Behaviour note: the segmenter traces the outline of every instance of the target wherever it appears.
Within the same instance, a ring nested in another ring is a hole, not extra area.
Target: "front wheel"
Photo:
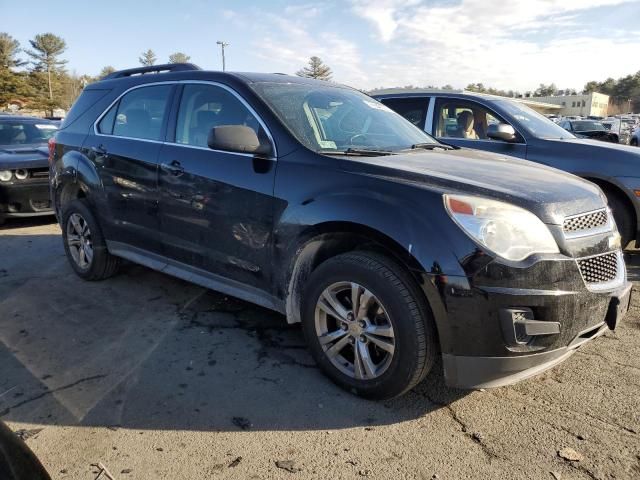
[[[324,373],[340,386],[358,395],[373,399],[386,399],[401,395],[419,383],[432,368],[436,354],[436,329],[429,309],[419,289],[405,270],[393,261],[381,255],[367,252],[354,252],[337,256],[324,262],[311,274],[303,301],[303,330],[312,355]]]
[[[634,216],[627,205],[627,203],[621,199],[619,195],[610,191],[605,191],[606,196],[619,232],[621,239],[622,249],[626,248],[635,237],[635,233]]]

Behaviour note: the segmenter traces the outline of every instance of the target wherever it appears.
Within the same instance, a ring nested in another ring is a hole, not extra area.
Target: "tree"
[[[112,73],[116,71],[117,70],[113,67],[114,66],[108,65],[104,67],[103,67],[98,76],[98,79],[102,79]]]
[[[53,95],[52,74],[64,71],[64,66],[68,61],[62,60],[58,57],[66,50],[66,43],[62,38],[57,36],[52,33],[37,34],[30,42],[33,49],[25,52],[33,59],[31,62],[34,66],[33,70],[39,72],[46,71],[47,75],[48,90],[50,102],[53,102]]]
[[[558,90],[555,84],[553,83],[546,85],[542,83],[541,83],[534,93],[534,96],[539,96],[543,97],[548,96],[552,96],[557,94]]]
[[[148,50],[142,53],[141,57],[139,57],[139,62],[144,66],[151,66],[155,64],[157,60],[157,58],[153,50],[149,49]]]
[[[35,92],[29,84],[26,72],[14,72],[7,68],[0,68],[0,111],[7,107],[9,103],[14,102],[25,105],[35,96]]]
[[[312,56],[308,62],[308,66],[303,68],[296,73],[297,76],[308,78],[312,78],[326,81],[331,80],[332,76],[332,72],[330,68],[322,62],[320,58],[316,56]]]
[[[26,62],[16,57],[21,51],[19,42],[5,32],[0,32],[0,68],[12,68],[21,66],[26,64]]]
[[[190,61],[191,57],[181,52],[175,52],[169,56],[169,63],[175,64],[176,63],[187,63]]]

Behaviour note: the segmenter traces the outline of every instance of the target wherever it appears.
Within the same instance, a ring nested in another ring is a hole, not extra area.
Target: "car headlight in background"
[[[458,225],[472,238],[477,242],[499,256],[508,260],[517,261],[523,260],[533,253],[559,253],[558,245],[546,225],[534,214],[526,210],[511,204],[479,197],[444,194],[444,201],[447,212]]]
[[[14,174],[17,179],[20,180],[24,180],[28,178],[29,174],[28,175],[28,170],[24,169],[17,169]]]
[[[12,179],[12,172],[9,170],[1,170],[0,173],[0,181],[8,182],[9,181]]]

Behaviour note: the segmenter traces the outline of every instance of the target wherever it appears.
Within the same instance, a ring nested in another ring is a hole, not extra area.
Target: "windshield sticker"
[[[371,108],[379,110],[387,111],[391,111],[390,109],[381,103],[376,101],[368,100],[363,100],[363,104],[364,103]]]

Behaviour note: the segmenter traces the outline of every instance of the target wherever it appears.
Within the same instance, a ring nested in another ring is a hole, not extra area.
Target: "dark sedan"
[[[559,125],[567,131],[572,133],[579,138],[589,138],[591,139],[614,143],[619,143],[619,136],[615,133],[608,130],[600,121],[590,120],[562,120]]]
[[[33,117],[23,117],[11,115],[0,115],[0,224],[4,223],[6,218],[17,217],[26,217],[53,214],[48,189],[48,150],[47,141],[51,138],[58,128],[57,122]]]
[[[633,240],[640,240],[640,150],[625,145],[608,143],[577,137],[530,108],[522,102],[503,97],[467,92],[409,89],[391,89],[384,91],[377,91],[372,96],[402,115],[421,129],[450,145],[494,152],[544,164],[570,172],[596,183],[605,193],[625,246]]]

